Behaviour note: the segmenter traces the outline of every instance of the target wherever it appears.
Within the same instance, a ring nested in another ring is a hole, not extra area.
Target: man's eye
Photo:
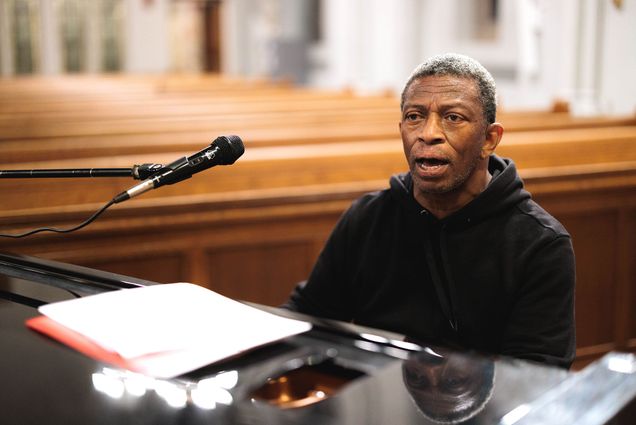
[[[458,394],[465,391],[468,387],[470,381],[467,377],[459,376],[452,376],[444,379],[441,384],[445,390],[451,393],[456,393]]]
[[[411,388],[422,390],[428,389],[431,385],[430,381],[425,374],[410,370],[409,368],[405,368],[406,375],[405,376],[407,385]]]
[[[446,119],[452,122],[458,122],[462,120],[462,118],[460,115],[456,114],[448,114],[447,116],[446,114]]]
[[[406,115],[406,120],[410,121],[414,121],[418,119],[420,117],[419,114],[415,113],[410,113]]]

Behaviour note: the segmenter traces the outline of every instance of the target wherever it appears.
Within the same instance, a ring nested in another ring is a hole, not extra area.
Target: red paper
[[[59,324],[45,316],[39,316],[26,320],[26,326],[62,343],[76,350],[93,359],[131,370],[133,370],[132,365],[116,353],[106,350],[98,345],[88,338]]]

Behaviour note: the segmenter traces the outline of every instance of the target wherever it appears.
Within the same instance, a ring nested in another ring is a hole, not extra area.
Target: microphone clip
[[[132,175],[134,179],[139,180],[145,180],[155,175],[158,175],[166,171],[170,170],[174,170],[183,166],[184,166],[187,161],[187,157],[182,157],[171,163],[167,165],[160,164],[156,163],[146,163],[138,165],[137,164],[132,167]]]

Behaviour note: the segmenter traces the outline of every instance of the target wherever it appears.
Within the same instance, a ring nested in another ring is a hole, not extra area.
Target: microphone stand
[[[135,165],[130,168],[91,168],[69,169],[46,169],[24,170],[0,170],[0,178],[59,178],[82,177],[132,177],[139,180],[144,180],[156,174],[178,166],[183,163],[185,157],[167,165],[147,163],[148,164]],[[69,233],[80,229],[91,223],[109,207],[115,203],[121,202],[123,198],[117,197],[111,200],[86,220],[80,224],[71,228],[63,229],[48,227],[44,227],[18,234],[8,234],[0,233],[0,237],[16,238],[20,238],[45,231],[57,233]]]
[[[22,170],[0,170],[0,178],[64,178],[87,177],[131,177],[138,180],[144,180],[153,175],[170,167],[170,165],[165,167],[160,164],[146,163],[148,164],[135,165],[130,168],[90,168],[68,169],[44,169]]]

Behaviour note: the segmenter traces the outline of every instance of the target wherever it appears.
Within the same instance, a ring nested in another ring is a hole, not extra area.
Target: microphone
[[[214,140],[209,146],[198,152],[188,157],[183,157],[164,167],[158,172],[142,182],[119,194],[113,200],[114,203],[119,203],[161,186],[173,184],[189,178],[194,174],[217,165],[232,165],[244,152],[244,146],[242,141],[239,136],[233,135],[228,136],[221,136]]]

